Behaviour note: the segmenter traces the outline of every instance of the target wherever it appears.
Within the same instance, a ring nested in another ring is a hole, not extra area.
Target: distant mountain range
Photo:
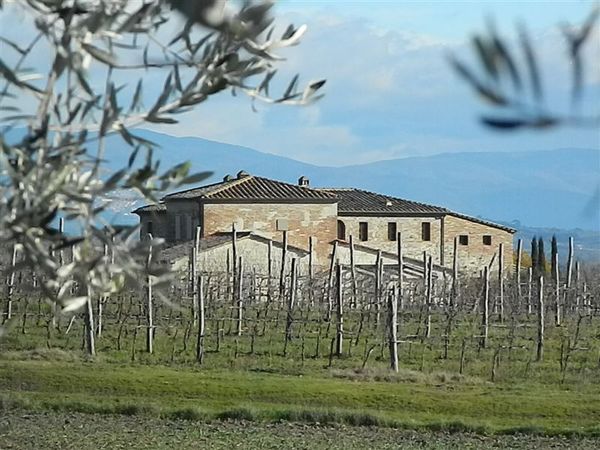
[[[539,151],[457,153],[407,158],[341,167],[320,167],[248,148],[194,137],[176,137],[139,129],[135,133],[158,144],[162,148],[156,152],[164,167],[188,160],[192,162],[194,171],[212,170],[214,174],[211,181],[217,181],[227,174],[235,175],[241,169],[250,173],[293,183],[302,175],[309,177],[312,187],[355,187],[399,197],[446,207],[452,210],[513,226],[520,231],[519,235],[528,241],[534,233],[549,239],[553,233],[562,236],[574,235],[585,236],[585,253],[600,261],[600,149],[563,149]],[[106,156],[110,169],[126,164],[130,151],[119,137],[108,138]],[[130,216],[122,218],[127,222],[135,219]]]

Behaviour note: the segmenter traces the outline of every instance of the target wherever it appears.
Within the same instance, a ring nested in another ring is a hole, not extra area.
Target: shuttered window
[[[422,240],[425,241],[430,241],[431,239],[431,223],[429,222],[422,222]]]
[[[397,223],[395,222],[389,222],[388,225],[388,240],[391,241],[396,241],[397,237]]]
[[[359,237],[361,241],[367,241],[368,239],[368,223],[366,222],[359,222]]]
[[[340,240],[345,240],[346,238],[346,228],[344,222],[340,220],[338,220],[337,223],[337,239]]]

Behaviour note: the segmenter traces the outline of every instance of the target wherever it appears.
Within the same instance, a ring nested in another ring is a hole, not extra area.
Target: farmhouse
[[[233,228],[239,237],[246,239],[247,252],[257,265],[268,259],[267,252],[285,244],[304,265],[310,264],[317,270],[328,267],[335,247],[335,259],[344,264],[349,264],[351,240],[356,264],[372,265],[378,256],[392,263],[398,247],[397,237],[401,236],[403,252],[408,266],[416,270],[423,259],[424,252],[431,256],[438,271],[452,266],[456,247],[459,270],[463,273],[476,273],[485,265],[498,267],[498,252],[502,244],[504,267],[512,266],[512,251],[513,229],[439,207],[357,189],[312,188],[307,177],[300,177],[296,185],[252,175],[240,170],[236,177],[227,176],[220,182],[166,195],[158,204],[141,207],[134,211],[140,218],[142,239],[149,235],[164,238],[171,251],[171,259],[185,256],[194,238],[195,230],[200,227],[200,259],[204,258],[206,264],[224,263],[225,253],[222,249],[230,243]]]

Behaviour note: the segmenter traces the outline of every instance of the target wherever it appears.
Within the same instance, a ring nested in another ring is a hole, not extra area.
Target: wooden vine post
[[[358,289],[357,284],[355,264],[355,251],[353,237],[351,234],[349,237],[350,267],[351,272],[352,294],[352,302],[351,304],[354,309],[357,304]]]
[[[337,256],[338,250],[338,243],[336,239],[333,245],[328,276],[327,287],[327,313],[326,318],[328,322],[331,318],[333,307],[333,303],[332,294],[331,294],[333,282],[334,264]]]
[[[529,266],[528,271],[528,293],[527,310],[528,314],[532,314],[533,292],[533,268]]]
[[[569,237],[569,249],[567,265],[567,277],[566,281],[567,289],[571,288],[572,280],[573,263],[574,257],[574,242],[573,237]]]
[[[337,320],[336,343],[336,354],[338,357],[343,355],[344,324],[343,301],[343,292],[342,265],[338,262],[336,266],[336,306]]]
[[[544,312],[544,277],[540,275],[538,285],[538,300],[537,311],[538,315],[537,344],[537,348],[536,357],[537,361],[542,361],[544,352]]]
[[[426,316],[425,337],[428,338],[431,336],[431,311],[432,307],[433,285],[433,260],[431,255],[426,257],[427,261],[425,275],[426,273]]]
[[[96,328],[96,336],[101,339],[103,328],[103,318],[104,314],[103,313],[104,305],[106,301],[106,296],[99,296],[97,300],[97,308],[98,314]],[[108,245],[104,243],[103,251],[103,255],[104,259],[108,259]],[[62,254],[58,257],[62,260]]]
[[[232,280],[231,282],[232,286],[232,305],[236,304],[235,303],[236,290],[237,270],[238,259],[237,254],[237,231],[235,223],[232,223],[232,272],[231,276]]]
[[[402,236],[401,232],[397,232],[397,266],[398,271],[397,276],[398,276],[397,295],[396,309],[402,310],[404,306],[404,282],[403,278],[404,270],[403,249],[402,242]]]
[[[153,302],[152,281],[152,277],[150,274],[150,270],[152,262],[152,246],[150,246],[148,254],[147,262],[146,266],[148,274],[147,273],[146,308],[147,319],[146,340],[146,349],[147,353],[152,354],[153,352],[154,328],[153,315]],[[152,240],[152,236],[153,235],[149,234],[149,239]]]
[[[383,269],[382,252],[378,249],[377,253],[375,269],[375,298],[376,320],[376,326],[379,326],[380,320],[380,308],[381,302]]]
[[[398,372],[398,350],[397,327],[398,305],[398,301],[401,296],[399,288],[397,296],[391,291],[388,296],[388,310],[389,318],[388,316],[389,338],[389,346],[390,366],[393,371]]]
[[[455,236],[453,243],[453,254],[452,277],[451,298],[451,302],[454,304],[458,297],[458,287],[459,289],[458,282],[459,284],[458,275],[458,236]]]
[[[192,306],[191,304],[193,325],[197,325],[198,315],[198,276],[197,263],[198,257],[197,246],[195,242],[191,249],[190,262],[191,276],[190,276],[192,299]]]
[[[553,254],[553,261],[554,273],[552,274],[554,278],[555,298],[555,326],[561,326],[562,315],[561,312],[561,299],[560,282],[560,278],[558,262],[558,253]]]
[[[486,264],[484,267],[484,286],[482,302],[481,333],[481,342],[480,344],[481,348],[486,348],[487,344],[488,337],[489,331],[489,290],[490,286],[489,279],[489,268]]]
[[[203,287],[204,280],[201,274],[198,278],[197,288],[198,290],[199,310],[198,331],[196,353],[196,361],[200,364],[202,364],[204,360],[204,339],[206,330],[205,329],[205,308],[204,291]]]
[[[517,244],[517,256],[515,274],[515,278],[517,297],[517,301],[520,308],[521,302],[522,293],[521,286],[521,272],[522,256],[523,244],[522,239],[519,238]]]
[[[89,356],[95,356],[96,352],[95,345],[95,334],[93,312],[92,298],[92,294],[91,287],[87,286],[87,295],[85,317],[85,339],[86,351]]]
[[[244,257],[240,256],[238,262],[239,260],[238,267],[238,272],[239,274],[237,286],[238,290],[237,294],[238,300],[238,305],[237,310],[238,314],[237,319],[237,336],[242,336],[243,312],[243,258]]]
[[[500,242],[499,247],[499,258],[498,265],[499,263],[498,279],[498,283],[499,293],[498,297],[499,309],[499,318],[501,323],[505,322],[504,321],[504,244]]]
[[[268,256],[267,267],[267,308],[270,306],[272,298],[272,290],[273,268],[273,241],[270,239],[268,243],[268,247],[267,258]],[[266,317],[267,312],[265,312]]]
[[[566,284],[566,288],[564,294],[565,301],[564,304],[569,304],[570,300],[570,296],[572,284],[574,255],[574,244],[573,237],[569,237],[569,248],[567,264]],[[576,276],[578,279],[578,267],[576,267]],[[578,286],[576,286],[576,291],[578,290]],[[576,296],[578,295],[577,291],[575,295]]]
[[[17,257],[18,249],[17,244],[13,244],[11,262],[11,267],[7,285],[7,302],[4,322],[9,321],[12,317],[13,302],[13,298],[15,283],[15,269]]]
[[[287,306],[286,323],[285,334],[284,351],[284,355],[287,355],[287,345],[292,339],[293,313],[295,305],[295,300],[297,280],[297,262],[296,258],[291,258],[291,273],[290,290],[288,298]]]
[[[288,236],[287,231],[283,231],[282,252],[280,272],[279,289],[279,303],[283,302],[284,298],[285,286],[285,270],[287,257],[288,243]]]

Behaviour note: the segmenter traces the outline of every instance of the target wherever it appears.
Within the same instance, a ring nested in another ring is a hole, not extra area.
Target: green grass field
[[[78,428],[95,419],[99,425],[90,433],[113,448],[126,448],[127,436],[135,429],[147,429],[147,435],[137,448],[168,448],[161,429],[175,427],[192,441],[215,435],[220,438],[205,448],[228,448],[222,443],[244,442],[243,428],[251,430],[249,448],[282,448],[277,436],[282,428],[291,432],[287,448],[397,448],[398,441],[405,448],[557,447],[600,448],[600,344],[597,317],[591,315],[578,321],[569,316],[557,327],[548,316],[543,361],[535,361],[535,315],[510,316],[510,320],[492,322],[486,347],[479,345],[480,317],[467,311],[458,316],[447,340],[444,311],[433,311],[430,338],[424,338],[420,310],[406,311],[400,318],[400,372],[390,371],[384,319],[376,325],[373,314],[361,330],[361,310],[350,310],[346,315],[344,351],[340,357],[331,353],[336,323],[326,323],[318,312],[298,311],[291,341],[284,347],[285,314],[273,311],[268,322],[258,318],[263,305],[248,306],[242,334],[238,337],[225,306],[209,315],[204,364],[195,362],[195,334],[190,317],[160,305],[153,354],[145,352],[143,313],[120,322],[121,310],[107,310],[102,336],[97,338],[97,357],[88,359],[82,352],[83,320],[63,317],[56,330],[46,321],[14,322],[9,333],[0,340],[0,405],[3,416],[13,418],[0,436],[0,448],[9,447],[1,440],[17,442],[15,448],[31,448],[18,443],[27,426],[33,423],[59,448],[68,448],[61,439],[79,439]],[[58,439],[42,423],[67,420],[76,427],[64,426]],[[137,311],[135,304],[123,302],[121,306]],[[341,432],[351,437],[345,440],[332,437]]]
[[[313,423],[337,423],[351,425],[374,425],[397,428],[467,431],[483,433],[506,433],[527,432],[552,435],[600,436],[600,397],[597,385],[592,384],[566,388],[535,383],[505,384],[463,382],[431,378],[408,381],[411,374],[400,374],[397,381],[378,381],[341,378],[339,372],[332,375],[290,375],[221,369],[197,370],[156,366],[54,361],[3,361],[0,365],[0,389],[5,407],[16,406],[36,410],[50,410],[104,413],[138,414],[159,417],[188,417],[194,419],[240,419],[262,421],[286,420]]]

